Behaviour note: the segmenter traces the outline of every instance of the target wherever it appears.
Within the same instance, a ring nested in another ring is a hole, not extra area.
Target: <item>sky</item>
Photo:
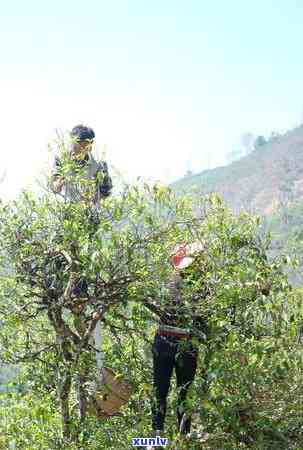
[[[301,0],[257,0],[253,2],[246,0],[152,0],[114,0],[58,1],[12,0],[1,4],[0,29],[0,174],[7,174],[0,186],[0,198],[13,198],[24,188],[34,187],[37,178],[48,172],[54,158],[56,129],[66,133],[75,125],[82,123],[92,127],[96,134],[95,154],[98,158],[105,149],[109,165],[130,180],[138,176],[167,183],[182,177],[188,169],[196,172],[226,164],[226,155],[238,146],[244,132],[267,136],[273,131],[285,132],[303,122],[302,78],[303,4]],[[49,142],[54,150],[49,151]]]

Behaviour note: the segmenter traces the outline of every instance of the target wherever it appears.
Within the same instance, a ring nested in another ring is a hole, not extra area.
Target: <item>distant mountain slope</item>
[[[273,212],[286,197],[288,204],[303,198],[303,125],[295,129],[255,150],[245,157],[227,166],[205,171],[192,176],[187,176],[175,182],[171,186],[177,191],[187,190],[196,185],[203,192],[219,192],[232,209],[237,212],[243,208],[266,215]]]

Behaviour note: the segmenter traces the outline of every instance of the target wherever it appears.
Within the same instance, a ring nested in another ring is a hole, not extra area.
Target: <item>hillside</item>
[[[303,198],[303,125],[290,131],[253,151],[247,156],[227,166],[201,172],[192,176],[187,176],[173,183],[172,187],[178,191],[187,190],[191,187],[196,186],[203,192],[219,192],[232,209],[237,212],[243,208],[250,211],[266,215],[273,213],[281,204],[289,206],[293,203]]]

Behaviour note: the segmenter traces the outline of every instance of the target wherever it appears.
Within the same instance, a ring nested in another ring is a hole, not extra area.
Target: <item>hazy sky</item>
[[[106,143],[108,161],[129,177],[140,175],[169,182],[183,175],[188,168],[197,173],[206,168],[224,164],[226,153],[237,145],[242,134],[248,132],[267,135],[273,130],[284,131],[298,125],[302,119],[303,107],[302,80],[303,4],[301,0],[223,0],[219,1],[189,0],[117,1],[91,0],[81,1],[53,0],[49,2],[13,0],[1,3],[0,32],[0,130],[1,136],[0,175],[5,168],[8,176],[0,186],[0,197],[11,197],[30,183],[51,160],[46,143],[54,137],[56,127],[64,131],[81,122],[95,128],[97,154]]]

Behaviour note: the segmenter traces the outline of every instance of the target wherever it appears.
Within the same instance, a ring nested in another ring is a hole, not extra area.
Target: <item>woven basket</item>
[[[122,406],[127,403],[131,396],[132,392],[132,385],[116,377],[115,373],[110,368],[103,368],[102,370],[103,376],[95,393],[90,399],[88,406],[89,412],[101,418],[108,417],[116,415]]]

